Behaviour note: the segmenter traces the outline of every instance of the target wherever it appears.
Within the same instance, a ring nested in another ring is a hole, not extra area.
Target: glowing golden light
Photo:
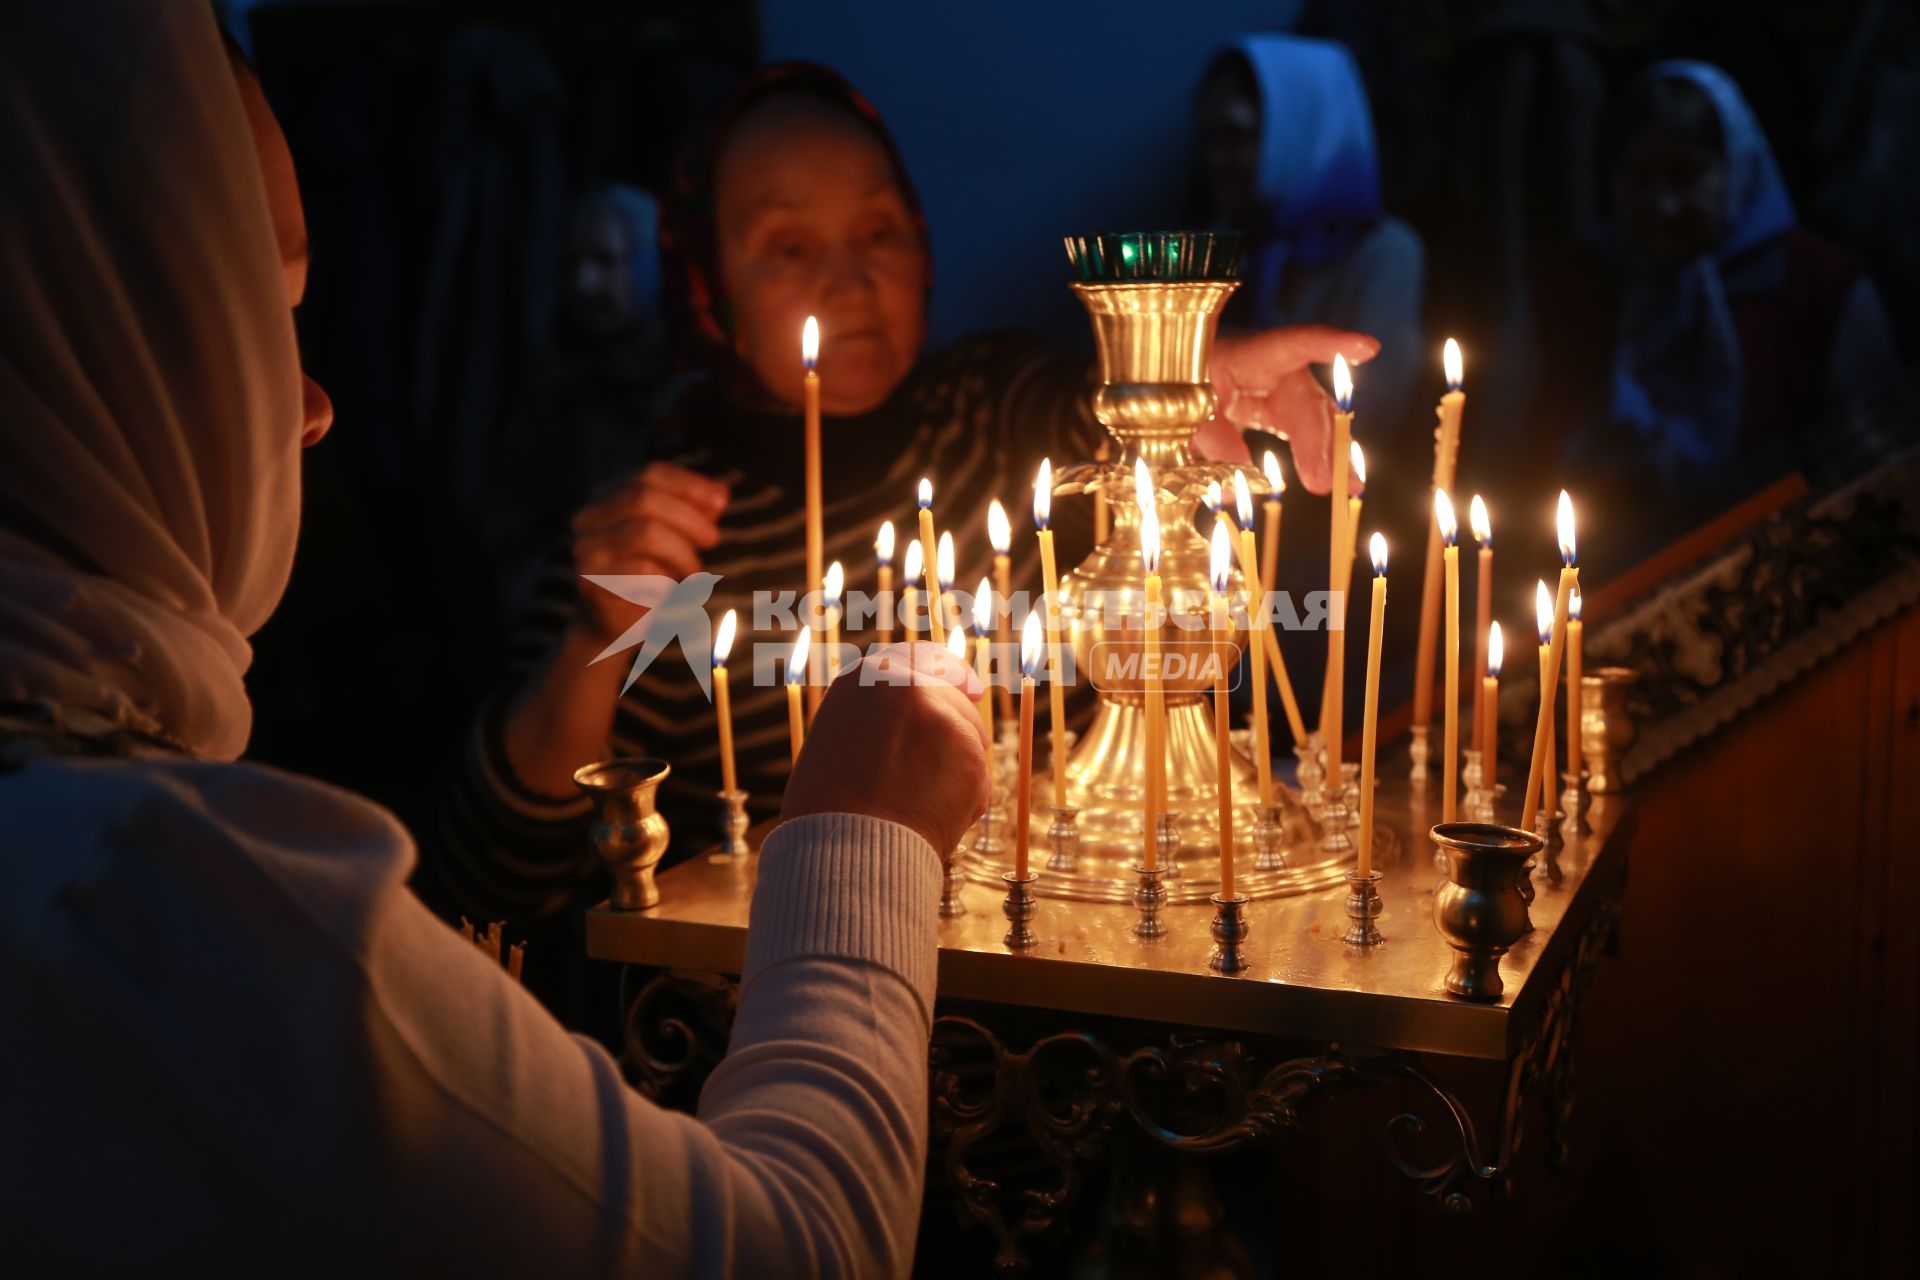
[[[919,481],[917,493],[917,505],[919,509],[930,509],[932,503],[933,489],[930,479],[924,477]]]
[[[1269,484],[1272,496],[1276,498],[1283,496],[1286,490],[1286,483],[1277,457],[1273,451],[1268,450],[1263,453],[1262,469]]]
[[[995,606],[990,578],[983,576],[978,586],[975,597],[973,611],[976,634],[982,637],[987,636],[992,628]]]
[[[910,587],[917,585],[924,578],[924,553],[921,544],[917,538],[908,542],[905,559],[904,574],[906,582]]]
[[[940,533],[936,551],[936,574],[942,590],[950,591],[953,585],[955,570],[955,552],[951,530]]]
[[[1043,458],[1038,470],[1034,484],[1033,512],[1036,529],[1043,530],[1049,528],[1051,499],[1053,484],[1050,458]]]
[[[1434,510],[1440,533],[1445,543],[1450,546],[1456,544],[1457,534],[1457,521],[1454,508],[1449,496],[1444,489],[1435,489]]]
[[[1564,489],[1559,493],[1557,519],[1558,541],[1564,565],[1571,566],[1577,563],[1574,510],[1569,494]]]
[[[1463,360],[1461,350],[1456,340],[1448,337],[1443,348],[1443,363],[1446,380],[1450,390],[1459,390],[1463,380]]]
[[[1538,640],[1541,645],[1547,645],[1551,642],[1554,614],[1554,598],[1543,580],[1538,580],[1536,590],[1536,616]]]
[[[802,627],[799,632],[790,653],[786,676],[787,684],[804,684],[811,645],[811,628]]]
[[[1022,628],[1020,652],[1022,673],[1028,677],[1035,675],[1044,655],[1044,634],[1040,613],[1032,610],[1027,616]]]
[[[1239,528],[1244,531],[1252,528],[1253,518],[1253,506],[1250,491],[1243,474],[1237,471],[1233,475],[1235,515]]]
[[[803,362],[806,370],[811,372],[817,367],[820,339],[818,322],[814,316],[808,316],[804,324],[801,343]]]
[[[713,646],[713,666],[722,668],[726,665],[737,630],[737,610],[729,609],[724,616],[717,630]]]
[[[1387,570],[1388,556],[1388,545],[1383,535],[1376,531],[1371,536],[1369,542],[1370,556],[1376,575],[1384,576]]]
[[[890,520],[882,522],[874,542],[877,560],[882,563],[891,565],[895,551],[895,532],[893,522]]]
[[[1332,382],[1336,401],[1342,412],[1351,412],[1353,384],[1349,367],[1343,355],[1335,354],[1332,370]]]
[[[1487,666],[1487,674],[1494,677],[1499,677],[1503,665],[1504,651],[1501,624],[1496,621],[1491,624],[1489,632]]]
[[[829,606],[838,606],[842,599],[845,578],[842,563],[836,560],[831,563],[824,577],[823,593]]]
[[[1210,550],[1210,576],[1213,592],[1224,596],[1229,589],[1233,555],[1232,544],[1232,535],[1224,522],[1216,522],[1211,539]]]
[[[1470,527],[1477,542],[1484,547],[1490,544],[1491,536],[1490,516],[1486,505],[1480,494],[1474,494],[1470,502]]]
[[[1005,555],[1009,552],[1012,536],[1010,522],[1005,510],[998,498],[990,500],[987,519],[990,545],[995,555]]]
[[[1354,480],[1361,486],[1365,485],[1367,477],[1365,455],[1363,450],[1357,441],[1350,441],[1350,468]]]

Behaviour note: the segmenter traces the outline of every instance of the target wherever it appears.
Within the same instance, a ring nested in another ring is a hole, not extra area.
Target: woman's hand
[[[1240,430],[1259,427],[1289,441],[1299,479],[1310,492],[1327,493],[1331,486],[1332,402],[1308,369],[1310,365],[1330,363],[1337,353],[1356,366],[1371,358],[1379,348],[1377,340],[1360,333],[1316,325],[1300,325],[1241,335],[1223,335],[1216,339],[1211,368],[1212,382],[1221,404],[1221,414],[1196,432],[1195,443],[1201,454],[1216,461],[1245,462],[1251,459]]]
[[[599,496],[572,519],[575,574],[655,575],[680,580],[702,570],[701,553],[719,542],[718,520],[729,499],[727,485],[670,463],[655,462]],[[605,643],[618,637],[643,615],[646,609],[610,591],[582,585],[574,628]]]

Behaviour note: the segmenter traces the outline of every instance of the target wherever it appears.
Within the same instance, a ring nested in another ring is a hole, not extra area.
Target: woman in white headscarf
[[[299,498],[298,449],[324,431],[330,410],[300,372],[290,314],[304,284],[305,242],[287,153],[251,75],[231,63],[207,6],[167,0],[103,0],[94,4],[13,3],[0,10],[0,1032],[0,1231],[9,1268],[80,1274],[178,1264],[333,1273],[414,1269],[650,1274],[903,1273],[910,1263],[924,1147],[937,862],[984,797],[984,750],[965,694],[946,684],[833,690],[788,793],[785,825],[765,843],[732,1052],[708,1083],[699,1119],[660,1111],[627,1090],[606,1053],[572,1036],[406,892],[413,847],[390,814],[344,791],[234,760],[248,741],[247,637],[274,609],[290,570]],[[910,785],[891,761],[899,736],[934,734],[950,767]]]

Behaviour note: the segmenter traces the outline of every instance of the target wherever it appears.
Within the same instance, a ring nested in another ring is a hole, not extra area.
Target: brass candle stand
[[[661,895],[654,876],[667,847],[670,834],[667,821],[656,809],[656,790],[672,770],[666,761],[648,758],[619,758],[580,767],[574,774],[575,785],[592,798],[595,813],[588,837],[613,877],[610,904],[619,911],[644,911],[659,905]]]
[[[1246,916],[1247,896],[1237,893],[1230,898],[1217,893],[1210,898],[1216,911],[1209,931],[1216,945],[1208,965],[1213,971],[1228,974],[1241,973],[1248,967],[1241,950],[1250,932]]]
[[[1070,876],[1078,872],[1080,849],[1080,837],[1077,824],[1078,808],[1072,805],[1060,806],[1051,806],[1052,820],[1048,832],[1050,853],[1045,868],[1050,873]]]
[[[1007,893],[1002,905],[1002,911],[1009,922],[1009,929],[1003,940],[1004,944],[1011,949],[1019,950],[1031,947],[1037,939],[1030,924],[1037,911],[1037,904],[1032,888],[1039,875],[1030,871],[1023,876],[1010,872],[1002,876],[1007,885]]]

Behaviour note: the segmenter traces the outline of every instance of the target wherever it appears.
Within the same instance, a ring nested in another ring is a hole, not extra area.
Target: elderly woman
[[[1022,514],[1039,460],[1088,460],[1104,435],[1088,409],[1088,365],[1012,334],[971,337],[946,350],[923,351],[932,259],[921,210],[901,157],[870,105],[835,73],[803,63],[765,69],[736,95],[685,164],[666,226],[680,267],[678,287],[710,372],[654,430],[635,440],[642,458],[578,516],[517,637],[518,669],[481,713],[464,768],[444,810],[445,853],[436,867],[453,901],[468,912],[530,920],[574,902],[598,874],[581,836],[585,808],[571,781],[575,768],[610,752],[664,755],[676,764],[660,804],[691,842],[712,825],[720,772],[706,694],[687,661],[655,661],[627,688],[628,659],[598,661],[640,615],[636,606],[584,579],[590,574],[718,575],[709,610],[740,610],[739,652],[792,639],[751,633],[753,593],[804,591],[800,333],[808,314],[821,321],[826,561],[841,560],[859,584],[870,580],[875,530],[889,518],[911,537],[915,483],[933,478],[937,505],[955,536],[961,586],[976,582],[990,555],[982,515],[994,496]],[[1200,449],[1216,457],[1247,457],[1235,423],[1285,427],[1304,483],[1323,492],[1329,485],[1330,409],[1307,364],[1372,356],[1378,344],[1358,334],[1304,326],[1220,341],[1211,372],[1227,415],[1201,432]],[[779,687],[734,686],[739,778],[756,819],[770,815],[786,771],[785,707]],[[1083,502],[1060,511],[1063,562],[1088,545]],[[1015,565],[1017,589],[1039,581],[1032,538],[1021,539]]]
[[[628,1090],[607,1053],[568,1034],[500,970],[429,914],[405,887],[414,849],[391,814],[323,783],[235,761],[249,738],[248,637],[272,611],[289,577],[300,500],[300,446],[323,435],[331,410],[300,370],[290,312],[305,286],[306,242],[288,154],[254,80],[230,61],[207,6],[163,0],[102,0],[86,6],[20,2],[0,10],[0,1019],[0,1231],[8,1268],[26,1274],[265,1270],[323,1274],[903,1275],[910,1266],[924,1152],[937,858],[984,801],[984,747],[964,680],[931,645],[881,656],[878,667],[915,666],[915,688],[844,681],[826,700],[787,793],[786,824],[765,843],[732,1050],[708,1083],[698,1117],[664,1112]],[[946,762],[933,777],[908,777],[903,741]]]

